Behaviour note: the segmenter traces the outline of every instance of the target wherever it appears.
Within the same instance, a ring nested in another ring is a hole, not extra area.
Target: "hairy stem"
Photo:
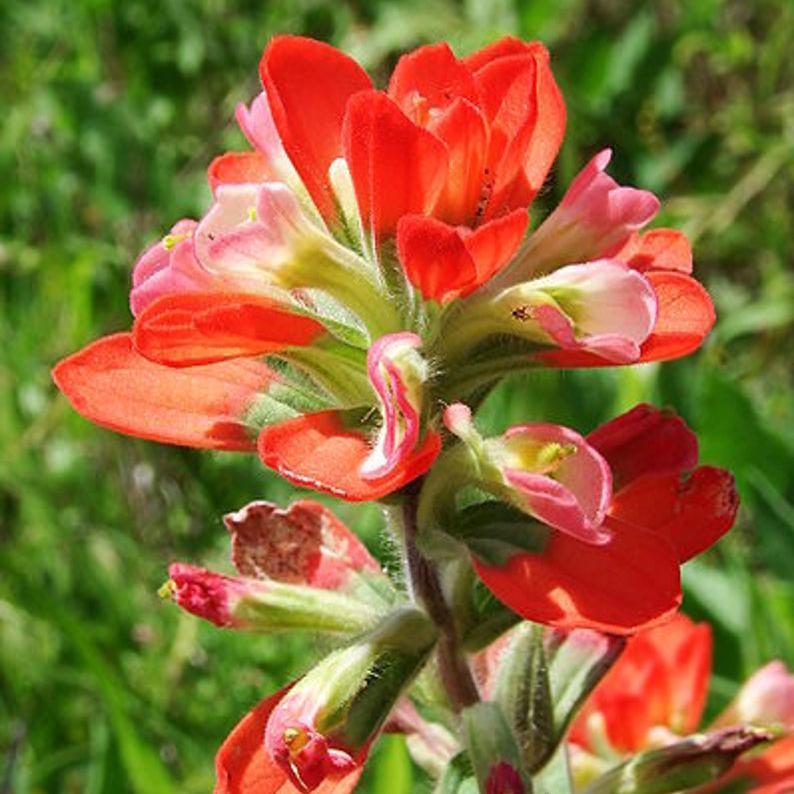
[[[438,646],[438,662],[441,679],[453,709],[457,712],[479,701],[479,693],[470,669],[461,648],[453,616],[444,595],[436,566],[422,555],[417,545],[417,504],[421,480],[408,485],[402,508],[407,575],[414,597],[421,602],[440,631]]]

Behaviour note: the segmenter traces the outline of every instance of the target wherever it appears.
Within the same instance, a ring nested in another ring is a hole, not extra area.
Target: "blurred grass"
[[[0,513],[0,793],[197,794],[212,789],[212,754],[245,709],[305,666],[311,654],[308,641],[248,637],[219,632],[160,604],[155,594],[170,560],[181,559],[224,567],[227,550],[219,515],[255,497],[288,500],[291,490],[247,458],[160,447],[93,428],[71,412],[49,382],[51,363],[102,333],[126,327],[129,269],[138,252],[181,216],[199,213],[209,200],[202,171],[214,153],[242,143],[231,119],[234,105],[257,91],[257,62],[264,43],[276,31],[295,31],[330,40],[355,55],[382,80],[401,50],[444,37],[463,53],[506,33],[546,40],[569,107],[569,132],[555,175],[533,215],[555,202],[574,173],[599,146],[613,145],[615,176],[657,191],[664,198],[664,220],[685,229],[695,240],[697,271],[715,296],[721,321],[702,353],[685,361],[624,371],[539,373],[519,377],[492,396],[483,412],[494,431],[513,421],[540,417],[587,429],[641,399],[677,407],[701,434],[702,460],[734,469],[744,499],[740,524],[730,539],[686,571],[687,610],[714,623],[717,641],[711,711],[720,707],[752,668],[774,656],[794,664],[794,286],[792,239],[794,220],[794,68],[789,49],[794,9],[786,0],[726,0],[635,2],[624,0],[376,0],[372,2],[200,0],[32,0],[0,3],[0,178]],[[399,739],[389,738],[367,778],[370,791],[421,791]],[[341,511],[379,551],[377,512],[343,505]]]

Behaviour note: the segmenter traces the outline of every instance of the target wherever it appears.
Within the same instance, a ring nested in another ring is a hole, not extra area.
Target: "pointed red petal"
[[[208,168],[208,179],[213,195],[220,184],[259,183],[273,178],[273,174],[268,165],[266,158],[259,152],[249,151],[251,152],[228,152],[215,158]]]
[[[512,213],[485,224],[473,232],[461,227],[454,227],[427,216],[412,215],[403,217],[398,226],[397,242],[400,260],[411,283],[419,289],[425,299],[444,303],[456,297],[468,295],[487,281],[510,260],[520,244],[528,222],[526,210],[518,210]]]
[[[398,226],[397,240],[399,257],[408,279],[422,294],[425,299],[444,303],[460,294],[462,290],[476,281],[477,271],[474,261],[469,253],[458,229],[433,218],[419,215],[410,215],[402,218]]]
[[[477,103],[478,95],[473,77],[469,69],[457,59],[446,42],[421,47],[401,57],[396,66],[390,80],[388,94],[402,109],[408,116],[413,118],[413,111],[417,110],[417,103],[425,103],[429,108],[442,109],[459,97]]]
[[[516,252],[524,236],[530,218],[525,209],[518,209],[512,212],[481,225],[470,235],[465,238],[465,245],[475,263],[477,274],[476,280],[463,291],[464,296],[485,283],[505,266]]]
[[[394,233],[399,219],[406,214],[429,212],[443,188],[447,172],[447,156],[444,144],[432,134],[412,122],[385,94],[374,90],[358,93],[348,104],[343,133],[345,156],[351,172],[360,212],[365,225],[373,230],[377,240]]]
[[[371,82],[365,71],[351,59],[328,44],[302,37],[280,36],[272,40],[265,51],[260,64],[260,75],[283,146],[324,218],[333,218],[336,214],[336,207],[328,176],[328,170],[333,160],[342,155],[341,130],[347,101],[355,93],[371,87]]]
[[[225,740],[216,756],[215,765],[217,778],[213,794],[299,794],[300,790],[288,778],[286,774],[265,751],[264,736],[269,716],[290,687],[285,688],[263,700],[241,720]],[[362,770],[360,765],[340,779],[323,781],[313,794],[347,794],[355,789]]]
[[[123,433],[159,442],[203,448],[248,451],[255,449],[255,443],[249,438],[244,416],[253,398],[266,390],[274,375],[264,364],[250,360],[238,360],[187,369],[175,369],[152,363],[133,349],[130,334],[124,333],[102,338],[58,364],[52,372],[55,382],[79,414],[98,424]]]
[[[492,176],[492,190],[485,217],[492,217],[503,210],[526,207],[541,187],[556,156],[564,136],[566,117],[565,105],[548,63],[548,53],[542,45],[536,43],[529,54],[498,58],[486,64],[475,76],[482,95],[482,108],[489,123],[491,136],[487,165]]]
[[[692,469],[698,464],[698,439],[681,418],[669,411],[664,411],[647,404],[641,404],[624,414],[599,427],[587,436],[587,441],[606,458],[613,475],[613,485],[616,491],[636,478],[649,473],[676,472]]]
[[[383,478],[372,480],[363,479],[358,471],[372,450],[365,434],[345,427],[338,411],[325,411],[306,415],[263,429],[258,442],[259,455],[265,465],[279,472],[284,478],[297,485],[328,493],[350,501],[365,501],[376,500],[398,489],[427,471],[440,450],[440,436],[430,430],[421,446],[399,467]]]
[[[134,344],[137,350],[148,359],[171,366],[194,366],[242,356],[255,356],[292,346],[308,345],[324,332],[324,326],[312,319],[291,313],[269,298],[246,293],[195,292],[167,295],[150,304],[136,320],[133,331]]]
[[[712,545],[730,529],[734,523],[739,501],[733,476],[723,469],[704,466],[689,474],[648,474],[630,483],[614,496],[610,513],[621,520],[643,527],[665,537],[675,548],[681,561],[684,562]]]
[[[564,628],[588,628],[619,634],[629,634],[661,622],[675,612],[681,601],[678,559],[671,545],[658,535],[608,518],[607,525],[613,532],[612,540],[602,545],[586,545],[564,533],[552,532],[545,550],[537,554],[519,553],[501,567],[487,565],[475,558],[474,563],[477,573],[494,595],[523,617],[532,621]]]

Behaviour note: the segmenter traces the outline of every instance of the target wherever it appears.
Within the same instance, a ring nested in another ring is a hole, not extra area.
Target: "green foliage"
[[[604,145],[615,147],[615,176],[657,191],[664,198],[664,221],[685,229],[694,239],[697,271],[715,296],[721,321],[705,349],[690,360],[626,371],[539,373],[515,379],[488,399],[482,418],[495,431],[512,421],[545,418],[586,430],[642,398],[678,408],[700,433],[703,460],[735,469],[744,503],[740,525],[724,543],[686,571],[687,610],[715,623],[717,642],[712,712],[722,706],[751,668],[775,656],[794,664],[794,405],[792,351],[794,340],[793,204],[794,69],[788,47],[794,9],[786,0],[653,1],[603,0],[268,0],[127,0],[32,0],[0,3],[0,177],[0,570],[0,789],[17,792],[202,793],[212,789],[212,755],[228,730],[251,705],[309,664],[313,643],[221,633],[160,603],[155,594],[170,560],[181,559],[226,569],[227,542],[219,516],[255,497],[287,501],[293,490],[243,456],[202,454],[120,438],[74,416],[48,379],[52,363],[98,335],[126,327],[129,268],[140,250],[184,215],[198,214],[209,200],[202,170],[216,152],[243,145],[232,119],[234,104],[255,95],[260,49],[275,31],[296,31],[331,40],[357,56],[382,80],[401,50],[442,37],[464,52],[506,33],[546,40],[569,107],[568,135],[555,176],[532,215],[536,223],[589,156]],[[370,791],[410,791],[424,787],[397,738],[390,738],[367,777]],[[375,509],[341,506],[340,511],[377,551],[379,522]]]

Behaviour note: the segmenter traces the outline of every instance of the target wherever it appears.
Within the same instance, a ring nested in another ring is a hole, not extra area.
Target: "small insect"
[[[531,320],[533,317],[532,307],[528,305],[522,305],[513,309],[511,313],[512,317],[520,321],[525,322]]]

